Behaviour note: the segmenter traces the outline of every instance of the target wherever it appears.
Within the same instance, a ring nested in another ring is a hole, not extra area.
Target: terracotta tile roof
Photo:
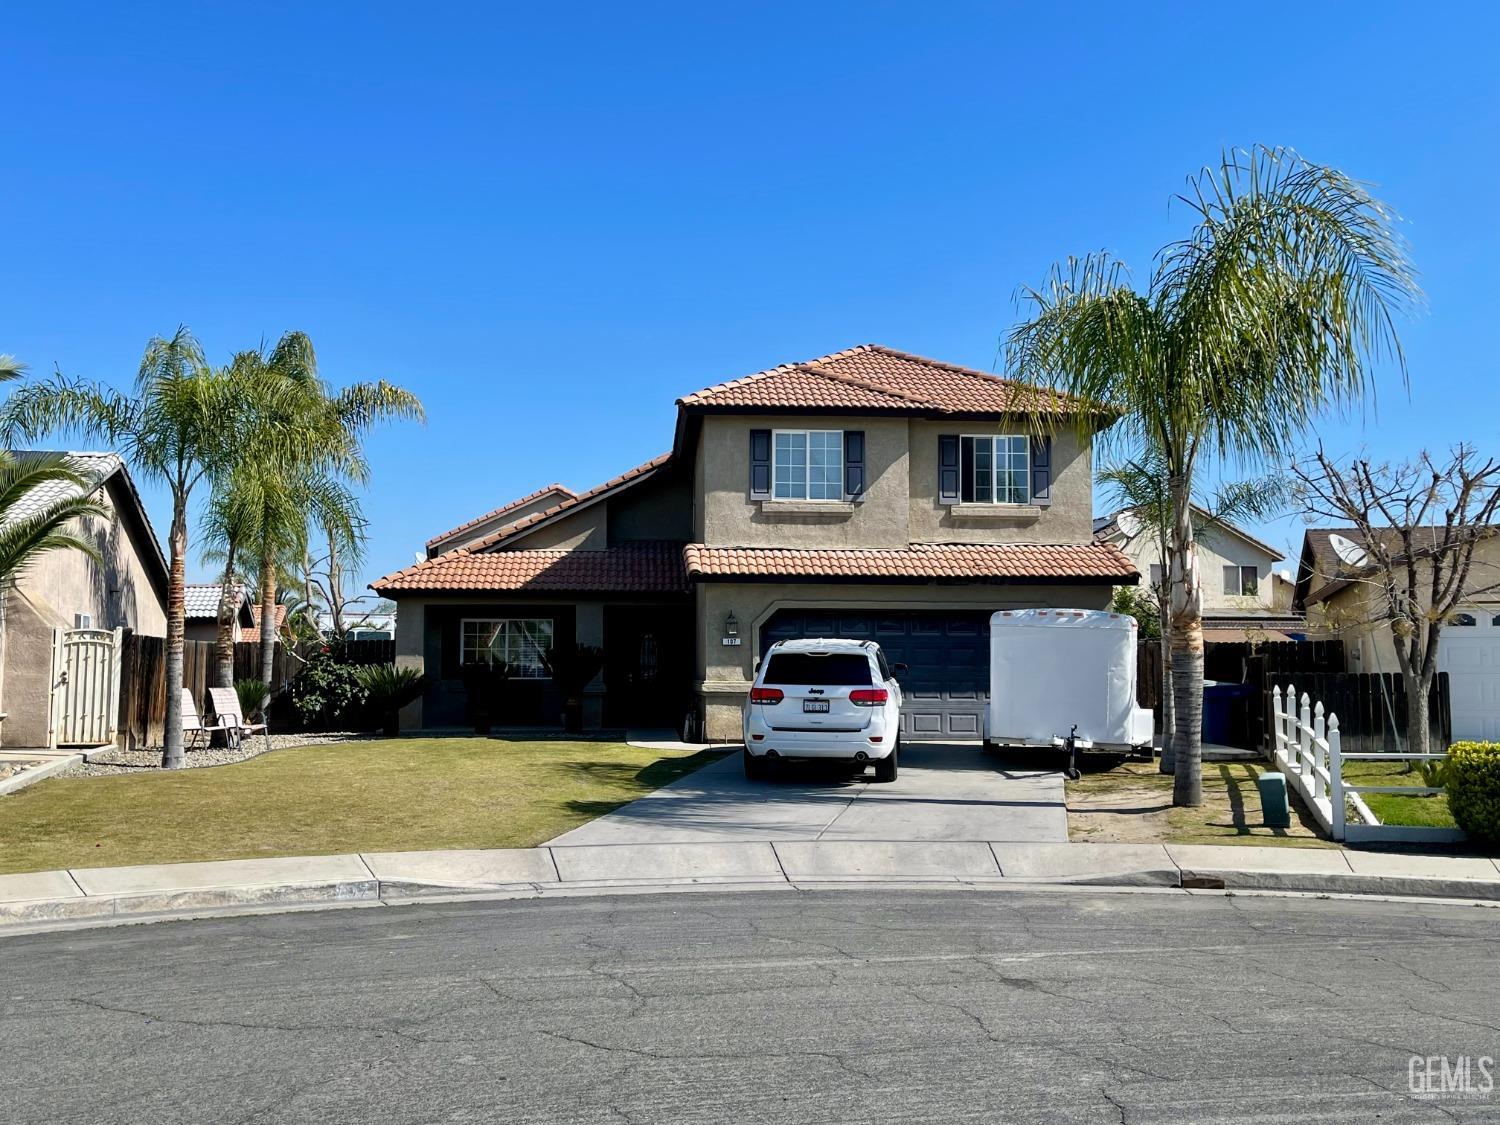
[[[1003,415],[1020,413],[1075,414],[1089,407],[1086,402],[983,372],[917,356],[870,343],[805,362],[788,364],[706,388],[677,400],[686,408],[849,409],[910,413]]]
[[[554,592],[558,593],[621,592],[672,593],[687,590],[680,543],[651,541],[622,544],[602,550],[508,550],[482,553],[463,547],[378,579],[370,586],[380,593],[466,591]]]
[[[260,623],[261,613],[261,608],[259,604],[252,604],[250,608],[251,615],[254,625],[241,629],[241,640],[247,642],[258,642],[261,637]],[[275,608],[275,619],[276,627],[279,632],[284,624],[287,610],[287,606],[279,602]]]
[[[541,499],[551,493],[560,494],[564,499],[576,497],[575,493],[559,483],[553,483],[461,524],[428,540],[426,544],[429,548],[468,529],[482,524],[516,509]]]
[[[1072,544],[938,545],[915,544],[906,549],[804,549],[713,547],[689,543],[684,550],[687,573],[691,580],[738,579],[806,579],[811,578],[893,580],[1018,580],[1051,579],[1132,582],[1139,576],[1134,566],[1116,547],[1101,543]]]
[[[473,551],[481,551],[558,514],[587,503],[624,486],[632,484],[649,476],[670,462],[672,455],[668,452],[658,456],[582,493],[572,494],[570,498],[548,508],[525,517],[461,549]],[[446,556],[440,555],[431,561],[436,561]]]

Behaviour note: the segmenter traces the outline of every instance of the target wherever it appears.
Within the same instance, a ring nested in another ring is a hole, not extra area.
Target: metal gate
[[[119,701],[121,630],[73,629],[54,631],[53,671],[49,739],[50,746],[99,746],[115,741]]]

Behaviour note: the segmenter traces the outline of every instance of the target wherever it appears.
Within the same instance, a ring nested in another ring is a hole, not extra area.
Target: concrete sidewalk
[[[1061,775],[1055,771],[1005,770],[976,743],[915,743],[903,748],[898,780],[887,784],[875,784],[869,775],[851,775],[847,768],[797,763],[773,780],[750,781],[745,778],[738,752],[548,842],[552,846],[801,840],[967,840],[1062,843],[1068,840],[1066,800]]]
[[[694,887],[799,888],[879,882],[997,888],[1046,884],[1415,896],[1500,901],[1500,865],[1488,858],[1245,846],[1154,845],[969,841],[805,840],[563,846],[523,849],[354,854],[41,872],[0,876],[0,932],[296,907],[375,906],[461,896],[506,897],[689,889]]]

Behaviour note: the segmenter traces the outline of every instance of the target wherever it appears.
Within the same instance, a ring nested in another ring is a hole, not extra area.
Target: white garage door
[[[1452,733],[1455,740],[1500,740],[1500,615],[1494,607],[1464,609],[1442,630],[1439,646],[1439,668],[1449,674]]]

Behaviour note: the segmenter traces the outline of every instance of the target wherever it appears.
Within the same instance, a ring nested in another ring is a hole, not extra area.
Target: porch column
[[[602,602],[580,602],[576,604],[575,627],[575,642],[579,645],[588,645],[602,648],[604,644],[604,608]],[[598,730],[602,725],[604,690],[602,669],[584,690],[583,701],[583,725],[586,730]]]
[[[395,666],[412,668],[419,672],[425,671],[426,655],[425,604],[419,600],[403,599],[398,604],[395,637]],[[424,722],[423,699],[419,698],[402,708],[398,716],[400,732],[419,730]]]

